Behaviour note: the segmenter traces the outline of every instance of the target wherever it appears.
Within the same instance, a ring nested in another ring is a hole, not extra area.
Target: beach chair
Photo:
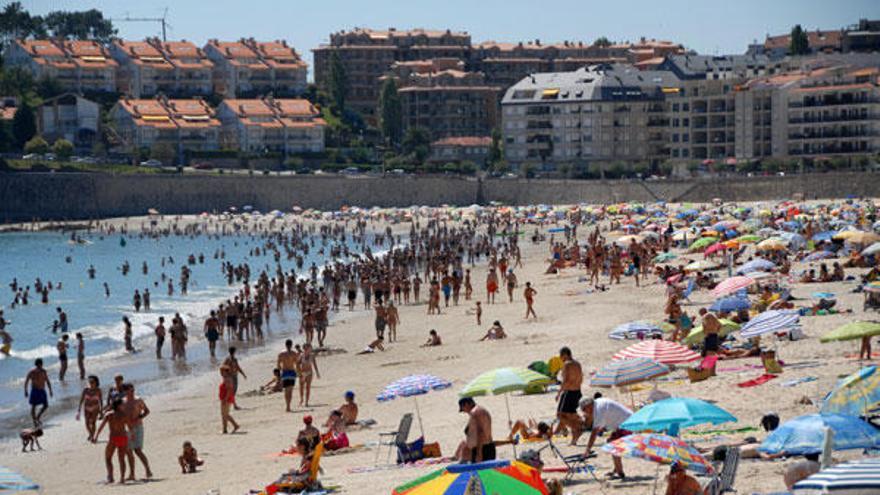
[[[718,355],[706,355],[697,368],[687,368],[687,372],[690,382],[694,383],[705,380],[712,376],[716,376],[716,366],[718,359]]]
[[[564,455],[550,439],[546,447],[550,449],[552,453],[562,461],[565,466],[565,474],[563,479],[563,483],[569,483],[578,473],[589,473],[595,481],[600,482],[595,472],[596,468],[587,461],[591,458],[596,457],[595,452],[588,455],[580,454]]]
[[[783,369],[776,356],[776,352],[773,350],[766,350],[761,353],[762,366],[763,364],[766,374],[779,374],[783,372]]]
[[[730,492],[736,492],[735,488],[733,487],[740,458],[740,451],[738,447],[729,447],[721,469],[712,479],[707,485],[704,493],[707,495],[720,495]]]
[[[693,293],[696,288],[696,278],[689,278],[686,288],[681,295],[683,301],[691,302],[689,296]]]
[[[316,446],[312,455],[312,460],[308,477],[304,480],[293,480],[290,475],[283,475],[279,480],[274,483],[276,493],[301,493],[307,490],[321,490],[321,485],[318,480],[318,476],[320,468],[320,461],[324,448],[323,441]]]
[[[379,432],[379,438],[374,464],[378,464],[378,460],[382,447],[388,447],[388,451],[386,463],[390,463],[391,454],[401,446],[406,444],[413,421],[413,413],[407,413],[402,416],[397,431]]]

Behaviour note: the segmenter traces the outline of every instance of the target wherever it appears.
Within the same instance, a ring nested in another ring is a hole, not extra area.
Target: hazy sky
[[[386,28],[391,26],[401,29],[418,27],[469,31],[474,41],[514,41],[539,39],[545,42],[572,40],[591,41],[602,35],[616,41],[635,40],[642,36],[672,40],[703,53],[743,53],[751,40],[763,40],[766,34],[787,32],[795,22],[809,29],[836,29],[856,22],[863,17],[880,18],[880,0],[631,0],[627,1],[613,0],[452,0],[430,1],[423,0],[391,1],[294,0],[282,1],[258,0],[105,0],[101,1],[47,0],[22,0],[23,5],[32,13],[43,14],[53,10],[79,10],[98,8],[108,17],[159,17],[168,6],[169,39],[187,39],[200,44],[211,38],[231,40],[246,37],[261,39],[286,39],[311,62],[311,49],[328,39],[329,32],[356,27]],[[135,39],[160,34],[159,23],[135,22],[115,22],[121,36]]]

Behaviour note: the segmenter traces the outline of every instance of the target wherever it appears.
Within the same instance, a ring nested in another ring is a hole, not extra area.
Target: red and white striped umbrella
[[[719,283],[711,292],[714,296],[719,297],[733,293],[746,288],[755,283],[755,280],[746,276],[734,276]]]
[[[618,360],[640,358],[647,358],[660,363],[667,364],[674,364],[687,363],[700,359],[700,355],[686,347],[673,342],[656,339],[652,339],[639,342],[620,351],[611,358],[615,361]]]

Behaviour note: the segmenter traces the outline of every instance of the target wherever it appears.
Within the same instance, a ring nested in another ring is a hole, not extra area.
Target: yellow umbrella
[[[760,251],[783,250],[787,249],[785,242],[780,239],[771,238],[761,242],[757,244],[756,249]]]
[[[851,243],[858,244],[867,244],[880,241],[880,235],[875,234],[870,232],[854,230],[847,230],[834,235],[833,239],[840,240],[844,240]]]

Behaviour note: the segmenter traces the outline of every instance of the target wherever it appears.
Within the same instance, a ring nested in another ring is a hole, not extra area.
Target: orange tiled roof
[[[464,137],[449,137],[432,142],[432,146],[450,146],[473,147],[486,147],[490,146],[492,141],[491,137],[485,136],[468,136]]]
[[[159,50],[146,41],[137,41],[117,40],[113,43],[119,48],[137,65],[148,65],[154,68],[171,70],[173,67],[171,64]]]
[[[871,83],[851,83],[849,84],[842,84],[822,86],[817,86],[803,87],[795,89],[794,92],[804,93],[805,92],[822,92],[820,91],[855,89],[870,89],[874,87]]]
[[[33,57],[54,58],[64,58],[65,54],[64,51],[50,40],[16,40],[16,43],[20,45],[25,51]]]
[[[202,50],[193,43],[186,41],[161,42],[162,52],[172,65],[179,68],[190,69],[209,69],[213,67],[213,63],[206,57]]]
[[[208,43],[216,48],[230,64],[241,67],[247,67],[255,70],[268,69],[268,65],[259,60],[259,55],[246,45],[240,41],[228,42],[212,40]]]
[[[307,66],[294,49],[279,41],[272,42],[257,42],[254,44],[259,55],[263,58],[265,63],[274,68],[298,68]]]
[[[176,128],[219,127],[220,123],[214,116],[213,112],[207,104],[201,100],[181,99],[162,100],[158,99],[121,99],[118,104],[132,116],[137,126],[144,126],[164,128]]]
[[[286,117],[297,116],[295,117],[316,116],[320,113],[308,100],[302,99],[274,99],[274,104],[281,114]]]
[[[808,31],[807,33],[809,46],[814,49],[829,48],[840,48],[843,34],[838,30],[831,30],[829,31]],[[787,35],[768,36],[765,41],[764,46],[768,49],[775,49],[788,48],[790,44],[791,39],[790,35],[786,34]]]
[[[243,120],[247,125],[271,128],[284,127],[311,127],[327,125],[324,120],[316,117],[320,113],[309,101],[302,99],[265,99],[228,99],[223,101],[223,105],[229,106],[238,118]]]

